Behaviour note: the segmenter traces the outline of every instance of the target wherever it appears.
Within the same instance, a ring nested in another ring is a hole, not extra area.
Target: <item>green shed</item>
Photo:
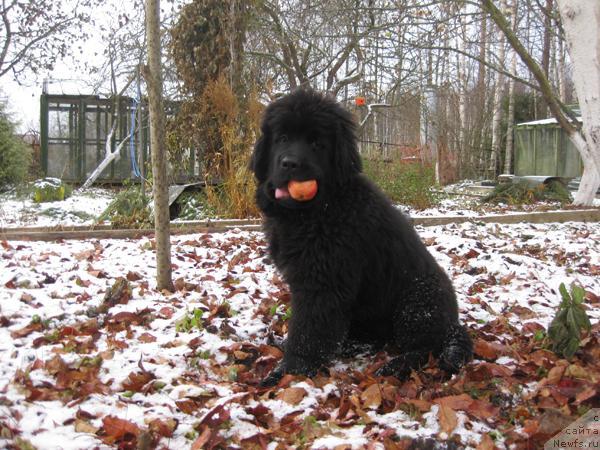
[[[566,134],[559,125],[555,119],[545,119],[517,124],[514,129],[515,154],[514,159],[514,174],[520,176],[538,175],[543,176],[555,176],[567,178],[572,178],[582,176],[583,166],[580,155]]]

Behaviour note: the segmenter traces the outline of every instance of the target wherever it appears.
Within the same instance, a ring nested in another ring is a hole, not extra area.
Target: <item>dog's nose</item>
[[[290,171],[296,169],[300,166],[300,163],[298,158],[292,155],[287,155],[283,156],[280,162],[280,166],[283,170],[287,170]]]

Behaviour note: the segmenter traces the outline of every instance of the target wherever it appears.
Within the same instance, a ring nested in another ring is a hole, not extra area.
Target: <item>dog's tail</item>
[[[445,345],[439,356],[439,366],[444,370],[451,373],[456,373],[465,364],[472,359],[473,353],[473,347],[471,339],[468,333],[464,327],[458,323],[453,325],[448,329],[445,341]]]

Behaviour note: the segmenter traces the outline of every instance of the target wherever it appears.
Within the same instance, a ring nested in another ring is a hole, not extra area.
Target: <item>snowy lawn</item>
[[[403,381],[371,375],[389,357],[385,352],[338,359],[329,372],[310,379],[286,376],[277,388],[259,389],[257,384],[282,355],[275,345],[286,332],[288,292],[265,254],[263,234],[235,231],[220,234],[173,236],[174,293],[155,291],[153,243],[152,239],[48,242],[0,242],[0,447],[52,449],[129,448],[301,448],[374,449],[443,448],[454,445],[484,449],[537,447],[589,408],[599,406],[600,356],[599,298],[600,290],[600,224],[571,223],[535,225],[462,224],[418,229],[424,242],[456,283],[462,317],[475,341],[476,359],[449,380],[433,365]],[[545,348],[544,332],[559,302],[558,285],[576,281],[588,291],[585,306],[594,326],[572,361],[562,360]]]
[[[64,226],[77,225],[91,225],[95,220],[107,207],[114,197],[114,192],[106,189],[98,188],[93,188],[82,192],[75,191],[72,195],[63,201],[36,203],[30,199],[18,196],[13,193],[6,193],[0,194],[0,227],[44,226],[48,227],[60,225]]]

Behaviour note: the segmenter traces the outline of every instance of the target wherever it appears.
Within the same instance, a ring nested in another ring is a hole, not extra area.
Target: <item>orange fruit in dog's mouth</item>
[[[318,188],[318,184],[316,180],[312,180],[300,181],[293,180],[288,183],[288,190],[290,195],[294,200],[299,201],[308,201],[312,199],[316,196]]]

